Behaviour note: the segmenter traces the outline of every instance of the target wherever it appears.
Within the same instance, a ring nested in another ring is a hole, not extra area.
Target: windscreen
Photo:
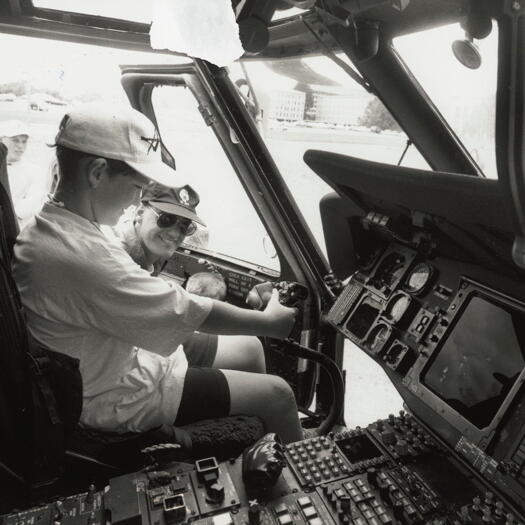
[[[506,305],[501,305],[479,296],[472,296],[446,339],[437,356],[424,373],[422,383],[478,428],[486,427],[493,419],[525,365],[524,355],[525,347],[525,313]]]

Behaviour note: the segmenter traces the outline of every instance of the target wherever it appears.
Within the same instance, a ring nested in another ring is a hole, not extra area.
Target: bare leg
[[[276,432],[285,443],[297,441],[303,438],[294,394],[289,385],[281,378],[277,376],[262,374],[256,374],[231,370],[222,370],[229,386],[231,403],[230,415],[252,415],[260,417],[264,423],[267,432]]]
[[[244,371],[249,372],[262,373],[266,372],[264,351],[261,342],[255,336],[224,336],[220,335],[218,339],[217,353],[212,366],[215,368]]]

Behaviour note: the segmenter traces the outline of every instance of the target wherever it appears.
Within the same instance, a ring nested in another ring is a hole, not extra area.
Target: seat
[[[131,433],[121,434],[102,432],[77,426],[68,443],[69,456],[86,456],[123,470],[135,470],[142,467],[145,459],[141,451],[158,444],[178,444],[181,448],[168,456],[181,460],[193,460],[214,455],[219,461],[239,456],[244,449],[254,443],[264,435],[264,425],[258,417],[240,415],[223,418],[204,420],[189,425],[178,427],[171,425],[164,425],[142,433]],[[162,447],[157,452],[162,456]]]
[[[178,459],[193,459],[213,455],[221,459],[237,456],[247,447],[259,439],[265,431],[259,417],[239,416],[201,422],[181,428],[165,425],[143,433],[113,434],[85,429],[78,425],[82,399],[82,383],[77,360],[42,348],[38,348],[52,369],[49,378],[51,393],[56,399],[56,409],[63,420],[60,427],[63,435],[57,440],[56,447],[63,444],[66,450],[66,465],[77,480],[85,472],[85,479],[93,479],[93,469],[110,473],[136,470],[145,464],[141,449],[161,444],[179,444]],[[10,483],[15,479],[24,486],[29,480],[24,479],[24,468],[18,469],[17,463],[23,461],[24,451],[32,448],[43,436],[21,436],[17,419],[30,403],[31,391],[28,385],[30,379],[25,375],[27,351],[31,337],[27,330],[17,290],[10,271],[14,244],[19,230],[11,199],[6,169],[6,147],[0,143],[0,333],[3,347],[0,356],[0,365],[6,377],[0,383],[0,421],[3,429],[0,435],[0,481],[6,476]],[[18,453],[14,455],[9,452],[16,449]]]

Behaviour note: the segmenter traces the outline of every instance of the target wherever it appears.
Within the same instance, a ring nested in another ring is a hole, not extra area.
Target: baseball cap
[[[166,213],[182,217],[187,218],[200,224],[206,226],[205,222],[198,216],[195,209],[200,201],[198,193],[192,187],[188,185],[180,187],[167,187],[160,184],[150,183],[143,191],[141,200],[145,203],[150,203],[160,210]]]
[[[0,137],[4,137],[29,136],[29,126],[21,121],[15,120],[8,120],[0,122]]]
[[[176,172],[162,161],[159,135],[154,125],[145,115],[130,107],[109,106],[101,104],[85,104],[73,108],[64,115],[55,140],[55,144],[93,155],[123,161],[144,176],[154,181],[170,187],[180,183],[177,179]]]

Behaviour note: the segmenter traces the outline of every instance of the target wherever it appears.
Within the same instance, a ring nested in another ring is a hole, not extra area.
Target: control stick
[[[344,382],[341,371],[332,359],[321,353],[301,345],[291,337],[283,341],[277,340],[270,340],[273,349],[284,354],[311,360],[319,364],[328,374],[332,388],[333,400],[328,414],[317,429],[318,435],[325,435],[340,421],[344,406]],[[254,286],[250,291],[246,299],[247,304],[256,309],[263,309],[269,301],[274,288],[279,290],[279,300],[283,305],[291,307],[300,307],[301,303],[308,297],[308,290],[304,285],[294,282],[282,282],[276,283],[266,282]]]
[[[243,456],[243,480],[248,490],[258,493],[269,490],[277,481],[281,474],[283,466],[286,464],[284,452],[284,447],[279,437],[274,433],[269,433],[264,436],[252,446],[244,451]]]

